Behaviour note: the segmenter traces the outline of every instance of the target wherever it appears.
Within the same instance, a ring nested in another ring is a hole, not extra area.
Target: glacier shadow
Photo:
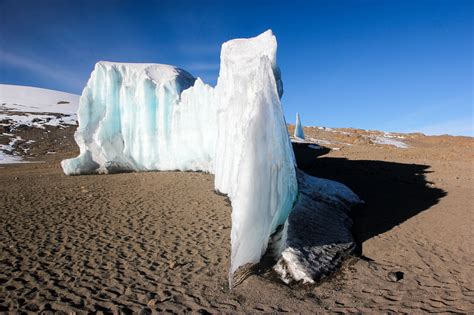
[[[317,157],[310,165],[306,164],[304,168],[305,172],[313,176],[329,179],[343,183],[356,193],[366,204],[355,208],[351,213],[353,221],[353,235],[358,245],[358,250],[360,254],[363,242],[373,237],[385,232],[437,204],[439,200],[447,195],[446,191],[435,187],[426,178],[426,174],[431,172],[429,165],[415,164],[408,164],[375,160],[350,160],[345,158],[325,157]],[[302,157],[295,153],[297,161]]]

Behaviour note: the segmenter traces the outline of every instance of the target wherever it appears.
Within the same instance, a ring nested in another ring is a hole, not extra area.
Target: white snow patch
[[[23,140],[20,136],[18,136],[14,138],[10,138],[11,141],[6,145],[0,144],[0,150],[2,150],[10,152],[14,150],[17,142]]]
[[[4,153],[0,151],[0,164],[6,164],[25,163],[30,163],[27,161],[23,161],[21,157],[15,155],[7,154]]]
[[[381,136],[377,136],[373,137],[370,137],[374,143],[382,145],[390,145],[394,146],[398,148],[408,148],[409,146],[405,143],[399,140],[396,140],[391,137]]]
[[[76,118],[76,114],[72,114],[68,116],[58,117],[54,115],[38,114],[32,114],[26,113],[21,115],[13,114],[0,114],[0,120],[5,121],[10,121],[9,126],[14,130],[21,125],[25,125],[29,127],[33,127],[43,129],[45,129],[45,126],[54,126],[73,125],[77,125]]]
[[[0,144],[0,164],[2,164],[23,163],[22,158],[19,156],[12,154],[13,151],[16,147],[17,142],[22,140],[21,137],[14,137],[16,138],[11,138],[9,143],[7,144]]]
[[[317,139],[309,137],[308,136],[306,140],[313,143],[327,145],[333,144],[333,142],[327,140],[321,139]]]

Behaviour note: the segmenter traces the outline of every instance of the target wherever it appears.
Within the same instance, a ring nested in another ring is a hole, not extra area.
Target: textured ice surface
[[[216,121],[215,107],[212,101],[212,88],[183,70],[172,66],[156,64],[135,64],[98,62],[81,96],[78,114],[79,127],[74,137],[80,148],[80,157],[63,161],[62,166],[66,174],[102,173],[122,171],[170,170],[193,170],[212,171],[216,133]]]
[[[274,268],[280,275],[283,281],[287,282],[300,281],[304,283],[312,283],[326,276],[337,268],[344,257],[351,253],[356,246],[351,233],[352,221],[349,214],[350,207],[362,202],[348,187],[340,183],[311,176],[299,170],[297,174],[299,190],[298,202],[290,215],[288,221],[286,246],[278,262]]]
[[[231,260],[230,279],[237,268],[248,263],[256,263],[266,251],[270,236],[280,225],[284,225],[297,197],[297,187],[294,156],[288,135],[280,101],[283,90],[280,72],[276,62],[277,42],[270,30],[254,38],[232,40],[223,44],[221,54],[221,66],[217,85],[214,89],[182,70],[171,66],[151,64],[130,64],[103,62],[97,64],[80,99],[79,115],[79,127],[74,137],[80,148],[80,156],[61,162],[65,174],[106,173],[120,171],[171,170],[199,170],[215,173],[215,189],[228,195],[232,205]]]
[[[297,113],[296,116],[296,121],[294,135],[295,138],[303,139],[305,138],[303,129],[300,118],[299,113]]]
[[[231,276],[238,267],[248,263],[257,263],[266,250],[270,236],[278,226],[284,224],[296,200],[297,188],[294,157],[280,102],[282,87],[280,72],[276,63],[277,42],[270,30],[255,38],[249,39],[237,39],[224,43],[221,53],[221,66],[216,91],[218,102],[218,132],[215,165],[215,189],[228,195],[232,204],[232,226],[231,239],[232,243]]]

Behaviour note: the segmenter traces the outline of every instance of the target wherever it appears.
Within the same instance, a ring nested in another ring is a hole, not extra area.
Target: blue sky
[[[0,83],[36,86],[80,94],[96,62],[100,60],[131,62],[151,62],[177,65],[214,86],[218,75],[220,46],[226,40],[239,37],[253,37],[271,27],[278,39],[278,62],[282,71],[285,91],[282,100],[287,121],[294,122],[296,112],[300,112],[303,124],[333,127],[350,127],[391,131],[420,131],[432,134],[444,133],[474,135],[473,118],[473,81],[474,1],[438,1],[434,0],[318,1],[203,1],[199,0],[179,1],[45,0],[41,1],[13,0],[0,0]]]

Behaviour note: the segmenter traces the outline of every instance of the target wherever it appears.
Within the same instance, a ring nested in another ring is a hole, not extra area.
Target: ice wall
[[[62,161],[62,166],[65,174],[105,173],[121,171],[173,170],[194,170],[212,171],[216,134],[216,118],[215,107],[212,101],[213,93],[212,88],[183,70],[172,66],[156,64],[137,64],[98,62],[81,96],[78,113],[79,127],[74,137],[80,148],[80,155],[76,158]]]
[[[79,115],[79,127],[74,137],[80,148],[80,156],[62,162],[63,169],[66,174],[105,173],[124,171],[170,170],[199,170],[215,173],[215,189],[228,195],[232,205],[231,260],[230,279],[237,268],[248,263],[256,263],[266,251],[270,236],[280,225],[284,225],[297,197],[297,187],[294,156],[288,135],[280,101],[283,90],[280,72],[276,62],[277,45],[275,37],[270,30],[254,38],[232,40],[223,44],[221,54],[221,66],[217,85],[214,89],[179,68],[163,65],[98,62],[80,99]]]
[[[303,129],[300,118],[299,113],[296,113],[296,121],[294,133],[294,137],[296,138],[303,139],[305,138]]]

